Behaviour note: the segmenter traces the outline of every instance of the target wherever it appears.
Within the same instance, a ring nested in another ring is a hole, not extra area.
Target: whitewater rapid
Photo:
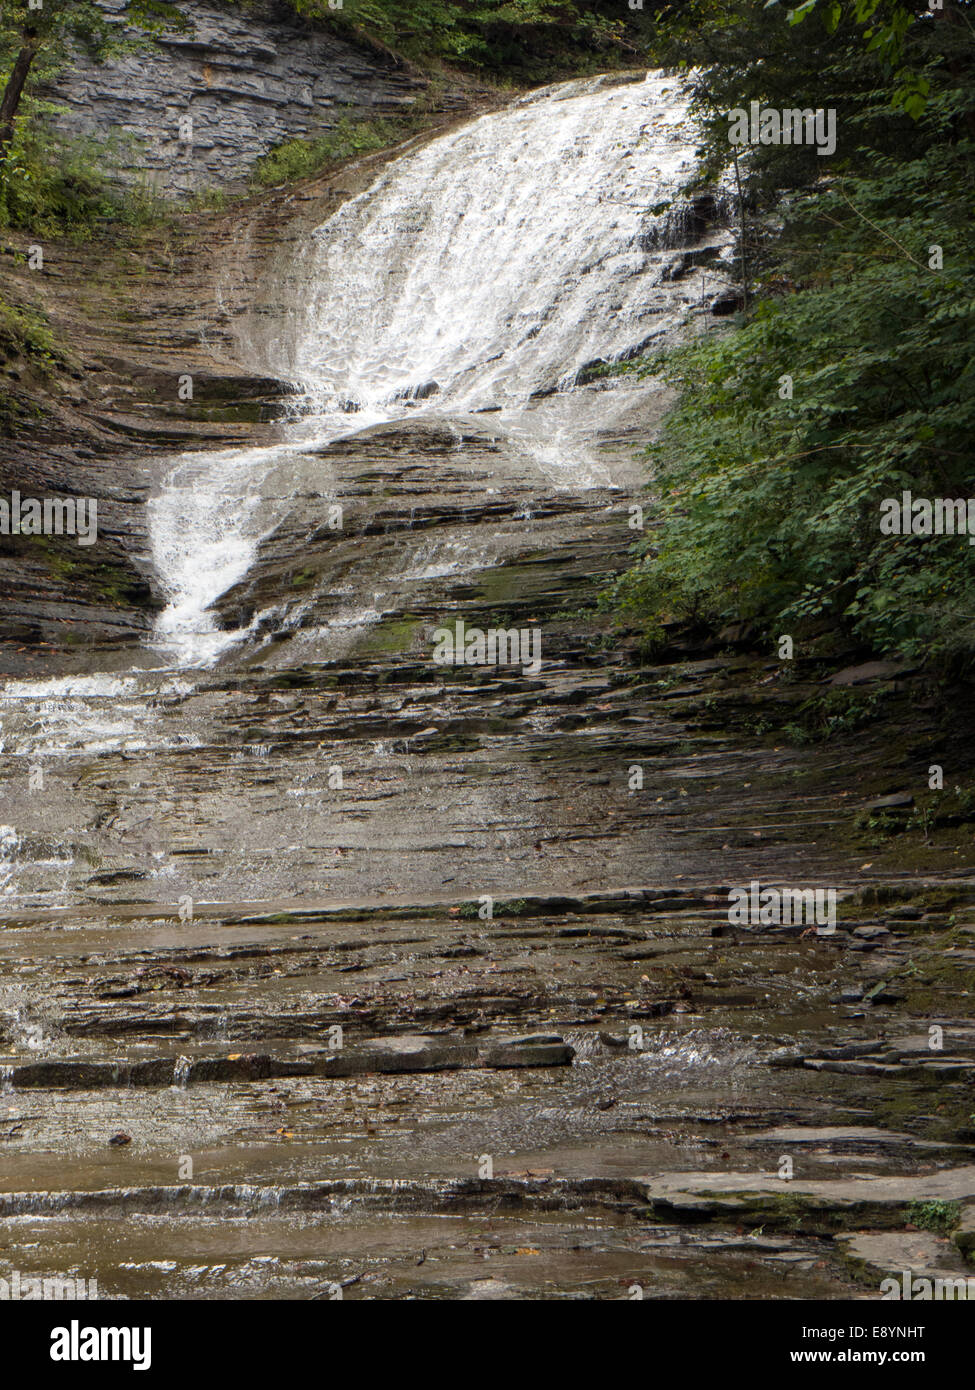
[[[156,626],[155,642],[177,668],[208,665],[243,634],[219,630],[208,610],[251,567],[258,545],[288,510],[290,465],[322,446],[372,425],[419,414],[458,419],[486,416],[556,486],[612,481],[595,444],[634,410],[634,389],[582,391],[575,387],[582,368],[626,355],[672,328],[686,311],[685,296],[662,276],[668,259],[662,236],[664,216],[649,209],[674,197],[694,166],[695,133],[678,81],[650,72],[644,81],[596,79],[564,84],[527,96],[395,159],[366,191],[346,203],[307,240],[281,284],[280,329],[264,347],[262,370],[297,384],[296,410],[279,446],[183,455],[149,508],[152,557],[168,603]]]

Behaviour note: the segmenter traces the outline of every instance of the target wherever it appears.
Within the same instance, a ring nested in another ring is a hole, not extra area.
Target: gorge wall
[[[406,67],[394,54],[358,46],[300,21],[287,5],[266,0],[251,5],[185,0],[179,5],[193,29],[163,34],[153,43],[101,65],[79,53],[76,63],[54,83],[48,95],[64,107],[55,124],[67,135],[113,141],[113,162],[126,182],[147,182],[163,196],[184,197],[197,191],[238,185],[258,158],[285,139],[317,136],[335,128],[343,116],[388,115],[409,111],[427,87],[426,79]],[[125,0],[99,0],[108,14],[120,14]],[[180,123],[190,117],[192,138],[181,138]]]

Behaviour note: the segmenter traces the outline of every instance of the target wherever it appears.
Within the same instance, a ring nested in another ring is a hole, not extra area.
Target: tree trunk
[[[0,103],[0,161],[5,161],[9,145],[13,138],[15,126],[15,119],[29,71],[38,50],[36,29],[24,30],[23,45],[16,58]]]
[[[740,258],[743,295],[743,312],[747,312],[748,306],[748,281],[746,255],[746,229],[745,212],[737,152],[734,151],[734,164],[739,204],[740,232]]]

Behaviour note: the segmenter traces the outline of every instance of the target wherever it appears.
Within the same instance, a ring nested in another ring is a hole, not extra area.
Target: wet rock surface
[[[345,1297],[579,1298],[660,1297],[876,1297],[885,1268],[845,1236],[903,1230],[933,1203],[964,1229],[975,1200],[973,1173],[975,894],[946,837],[924,853],[947,872],[905,870],[896,844],[866,870],[851,826],[873,778],[889,777],[889,740],[861,740],[856,771],[835,749],[779,746],[712,727],[714,702],[738,710],[764,692],[762,666],[731,655],[636,668],[628,650],[601,642],[592,615],[559,617],[607,572],[625,524],[611,497],[590,492],[517,531],[500,567],[423,579],[391,613],[301,645],[335,603],[329,546],[303,554],[326,578],[309,586],[309,627],[284,621],[278,639],[185,689],[135,687],[105,697],[107,710],[151,705],[143,750],[71,748],[71,707],[28,711],[52,741],[45,796],[19,802],[22,850],[0,940],[0,1205],[21,1272],[74,1262],[112,1296],[213,1297]],[[549,644],[538,676],[432,667],[427,630],[448,607],[475,622],[503,606],[511,622],[543,621]],[[840,922],[832,935],[728,925],[728,885],[753,878],[838,884]],[[279,585],[291,544],[277,534],[265,549],[247,586]],[[14,796],[24,773],[10,712],[2,766]],[[78,847],[52,892],[47,854],[66,837]],[[555,544],[546,528],[569,521],[575,542]],[[475,532],[469,481],[458,502]],[[647,770],[639,793],[627,784],[634,764]],[[343,787],[328,788],[330,766],[344,768]],[[312,659],[288,664],[290,643]]]
[[[975,888],[970,820],[911,828],[903,822],[933,760],[969,768],[966,708],[945,724],[919,673],[855,667],[884,717],[813,740],[786,731],[857,653],[774,662],[738,631],[717,642],[680,637],[652,658],[610,627],[595,598],[629,560],[631,506],[643,474],[635,453],[665,403],[596,441],[602,466],[570,478],[540,466],[485,413],[454,417],[428,392],[425,416],[364,431],[290,460],[289,489],[247,572],[215,604],[218,629],[239,639],[212,667],[174,671],[135,621],[80,653],[48,630],[51,647],[8,640],[0,760],[0,1270],[79,1272],[110,1297],[344,1297],[593,1298],[810,1298],[877,1297],[882,1273],[900,1258],[970,1259],[975,1182]],[[96,333],[100,438],[135,440],[117,475],[139,500],[158,478],[166,449],[269,442],[273,419],[206,419],[236,375],[224,358],[248,279],[281,222],[256,211],[220,313],[159,271],[183,322]],[[729,922],[729,889],[753,883],[835,888],[839,919],[832,933]],[[540,668],[440,666],[431,660],[437,627],[456,622],[543,633]],[[165,393],[182,359],[210,382],[197,414],[177,414]],[[274,386],[255,373],[245,402],[273,404]],[[690,263],[679,276],[691,305],[702,296]],[[899,802],[896,834],[869,823]],[[347,524],[332,532],[327,507],[339,501]],[[260,303],[242,337],[259,344]],[[571,389],[596,395],[606,384],[588,377]]]
[[[505,448],[477,429],[464,438],[424,425],[377,433],[340,449],[346,499],[383,484],[383,503],[353,538],[319,535],[314,497],[295,505],[222,610],[264,611],[269,597],[300,589],[224,666],[187,680],[145,671],[81,696],[62,686],[4,709],[7,890],[0,944],[0,1215],[9,1220],[5,1258],[24,1273],[76,1265],[111,1296],[216,1297],[395,1297],[628,1297],[635,1283],[655,1297],[877,1297],[884,1262],[840,1237],[905,1230],[921,1211],[944,1209],[962,1234],[971,1220],[975,1142],[975,903],[962,828],[939,831],[909,865],[897,841],[867,851],[854,826],[863,804],[928,761],[923,726],[897,752],[883,727],[857,735],[855,757],[831,744],[796,747],[740,725],[821,688],[820,669],[784,688],[748,655],[671,655],[652,667],[603,632],[590,598],[625,556],[626,494],[507,477]],[[841,901],[835,934],[729,925],[728,886],[752,881],[835,884]],[[468,623],[544,626],[541,671],[435,667],[432,628],[461,614]],[[30,790],[27,763],[44,747],[44,788]],[[92,707],[103,710],[105,744],[93,743]]]
[[[302,246],[317,225],[369,185],[395,156],[418,147],[477,112],[499,104],[499,97],[473,86],[460,97],[446,90],[425,102],[419,133],[375,154],[334,163],[300,183],[231,200],[226,212],[185,212],[177,220],[134,232],[95,233],[91,242],[44,238],[42,268],[27,266],[34,235],[9,229],[4,237],[4,294],[7,301],[40,316],[51,332],[55,353],[44,366],[15,358],[6,363],[9,420],[0,468],[0,496],[95,498],[98,509],[98,544],[87,550],[68,537],[0,537],[0,580],[5,600],[0,622],[0,676],[114,669],[132,661],[132,644],[146,641],[165,598],[150,553],[146,504],[182,451],[268,445],[280,436],[279,422],[294,411],[296,388],[289,362],[272,348],[288,337],[303,288],[292,285]],[[152,104],[142,112],[158,134],[158,112]],[[189,377],[193,397],[179,390]],[[97,69],[99,84],[111,69]]]
[[[112,1296],[325,1296],[338,1283],[345,1297],[626,1297],[635,1283],[655,1297],[877,1297],[881,1264],[841,1235],[902,1228],[929,1203],[947,1203],[963,1231],[973,1204],[975,895],[949,831],[925,851],[927,877],[905,867],[895,843],[864,871],[855,814],[892,772],[885,732],[860,736],[855,764],[828,745],[799,748],[733,731],[736,719],[779,698],[759,663],[743,656],[674,658],[650,668],[604,636],[587,602],[624,554],[626,507],[613,489],[563,490],[505,474],[505,449],[478,430],[466,437],[423,426],[376,433],[340,448],[346,500],[383,482],[383,503],[353,537],[318,536],[315,499],[297,504],[221,609],[262,611],[271,596],[301,590],[229,664],[184,683],[165,673],[128,676],[79,708],[69,693],[5,708],[3,776],[18,843],[0,943],[0,1212],[18,1223],[7,1254],[24,1272],[74,1260]],[[431,630],[446,617],[544,627],[544,661],[538,674],[433,666]],[[728,886],[754,879],[837,885],[841,918],[833,935],[728,925]],[[131,720],[131,746],[91,748],[90,706],[100,698],[106,722]],[[29,791],[25,755],[46,742],[44,793]]]

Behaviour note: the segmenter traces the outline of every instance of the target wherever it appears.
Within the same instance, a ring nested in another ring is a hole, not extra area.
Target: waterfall
[[[637,424],[649,386],[632,382],[587,384],[583,369],[618,359],[681,326],[701,300],[700,274],[678,281],[662,215],[649,210],[673,197],[693,170],[695,134],[678,81],[651,72],[643,81],[600,78],[561,84],[516,101],[395,159],[368,189],[344,205],[309,238],[281,287],[290,300],[271,338],[259,343],[264,369],[301,384],[301,409],[279,445],[182,456],[150,507],[152,554],[169,602],[157,625],[156,640],[181,665],[207,665],[241,634],[218,631],[207,607],[249,570],[262,536],[284,515],[300,467],[308,478],[310,451],[374,424],[423,414],[456,419],[484,414],[551,483],[570,485],[613,481],[597,447],[600,436]],[[314,459],[320,483],[327,490],[327,471]]]
[[[379,566],[345,570],[321,626],[314,624],[316,593],[268,590],[241,611],[252,613],[253,647],[242,630],[222,630],[212,605],[252,571],[263,539],[294,518],[293,546],[319,524],[348,474],[327,447],[377,425],[423,421],[437,426],[458,477],[468,472],[465,439],[487,440],[473,485],[499,498],[519,480],[511,532],[531,517],[532,496],[630,486],[642,468],[634,458],[668,401],[659,379],[598,371],[652,343],[667,347],[706,323],[706,302],[727,280],[732,238],[713,207],[707,215],[679,192],[694,173],[696,131],[678,80],[652,74],[571,81],[531,94],[447,132],[413,142],[269,272],[259,303],[236,319],[238,364],[296,384],[294,408],[270,445],[176,455],[147,512],[152,555],[167,601],[146,651],[130,670],[7,680],[0,691],[0,738],[4,752],[39,761],[60,784],[59,795],[34,799],[27,777],[11,782],[0,828],[0,902],[62,907],[71,885],[138,848],[140,874],[177,880],[156,839],[154,807],[146,802],[141,777],[113,773],[113,810],[89,839],[74,830],[88,807],[86,764],[105,754],[145,760],[203,745],[216,734],[192,668],[207,668],[238,644],[244,656],[288,630],[277,659],[304,660],[381,620],[410,584],[468,575],[501,562],[505,528],[479,525],[410,530],[380,553]],[[247,756],[262,756],[271,746],[257,735]],[[395,749],[378,740],[377,757]]]
[[[315,234],[308,252],[310,293],[294,338],[293,374],[306,383],[311,405],[321,413],[355,409],[368,417],[389,412],[402,400],[436,399],[436,410],[508,410],[516,423],[531,429],[523,414],[534,393],[572,385],[577,371],[598,357],[610,358],[642,341],[657,325],[660,310],[645,272],[659,259],[645,249],[650,205],[673,191],[692,166],[691,134],[675,82],[655,77],[607,89],[602,83],[574,83],[519,100],[395,162],[369,190],[345,205]],[[581,430],[565,428],[547,448],[553,464],[565,464]],[[538,445],[547,433],[547,421],[537,429]]]

